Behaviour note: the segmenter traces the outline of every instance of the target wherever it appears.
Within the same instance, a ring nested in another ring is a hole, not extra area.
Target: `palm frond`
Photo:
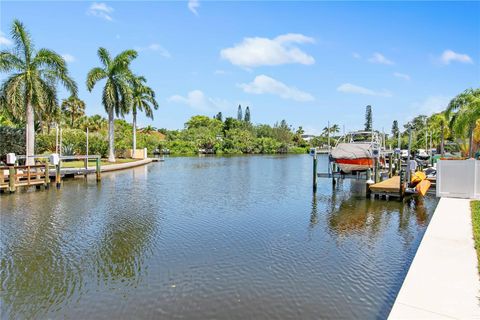
[[[88,90],[91,92],[97,82],[108,77],[107,73],[102,69],[98,67],[97,68],[93,68],[87,75],[86,85]]]
[[[34,51],[34,47],[29,33],[24,26],[23,23],[18,20],[14,20],[11,30],[11,36],[15,43],[15,47],[16,51],[23,55],[25,58],[25,63],[28,64],[30,63],[31,57]]]
[[[22,60],[12,53],[4,50],[0,52],[0,71],[3,72],[9,72],[14,70],[17,71],[24,70],[25,68],[25,64]]]

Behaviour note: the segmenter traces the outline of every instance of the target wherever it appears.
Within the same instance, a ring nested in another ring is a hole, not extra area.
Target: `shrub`
[[[16,154],[24,155],[26,151],[25,148],[25,130],[21,128],[3,127],[0,126],[0,157],[2,158],[8,153],[12,152]]]

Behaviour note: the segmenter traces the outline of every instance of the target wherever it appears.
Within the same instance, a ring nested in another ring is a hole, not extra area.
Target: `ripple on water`
[[[62,189],[18,194],[0,197],[2,226],[0,230],[1,266],[1,312],[7,318],[164,318],[180,319],[187,318],[237,319],[254,318],[289,319],[346,318],[384,318],[388,313],[436,204],[435,198],[405,202],[367,201],[362,195],[364,184],[356,181],[340,181],[333,190],[330,180],[320,179],[316,197],[311,194],[311,158],[303,156],[221,158],[168,158],[166,162],[104,175],[100,186],[93,180],[65,181]]]

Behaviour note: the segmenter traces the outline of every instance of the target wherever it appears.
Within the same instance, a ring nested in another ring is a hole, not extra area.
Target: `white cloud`
[[[218,69],[214,71],[214,74],[217,75],[225,75],[226,73],[226,71],[224,70]]]
[[[424,100],[420,102],[414,102],[411,106],[417,113],[429,115],[440,112],[445,110],[448,104],[453,97],[446,96],[442,95],[438,95],[434,96],[429,96]]]
[[[189,0],[188,3],[188,9],[193,13],[198,16],[198,12],[197,9],[200,5],[199,1],[197,0]]]
[[[152,51],[157,52],[162,56],[166,58],[170,58],[171,56],[170,52],[159,44],[155,43],[153,43],[145,47],[135,47],[135,50],[138,51]]]
[[[405,80],[409,80],[412,78],[407,74],[400,73],[398,72],[394,72],[393,75],[398,78],[400,78]]]
[[[348,83],[344,83],[337,88],[337,91],[345,93],[349,93],[366,95],[375,96],[390,97],[393,95],[388,91],[376,91],[360,86],[355,85]]]
[[[110,21],[114,20],[113,19],[111,14],[113,13],[114,9],[106,4],[107,3],[100,3],[94,2],[89,8],[87,12],[87,14],[93,16],[101,18]]]
[[[290,87],[283,83],[279,81],[265,75],[258,75],[251,83],[245,84],[239,84],[238,86],[242,88],[246,93],[257,94],[270,94],[277,95],[284,99],[290,99],[298,101],[311,101],[315,99],[311,94],[302,91],[294,87]]]
[[[353,58],[357,59],[361,59],[361,55],[359,53],[355,52],[352,53]]]
[[[272,39],[258,37],[248,38],[244,38],[242,42],[230,48],[222,49],[220,53],[221,57],[231,62],[232,64],[247,67],[270,66],[291,63],[297,63],[307,65],[315,64],[315,59],[311,56],[300,50],[295,44],[314,43],[314,39],[301,34],[296,34],[291,33],[282,35]]]
[[[0,45],[5,46],[9,46],[13,44],[13,41],[6,37],[4,33],[0,31]]]
[[[227,109],[229,105],[229,102],[223,99],[207,97],[201,90],[193,90],[188,93],[186,97],[178,95],[174,95],[169,98],[168,97],[168,101],[187,105],[192,108],[200,111],[207,112],[223,110]]]
[[[63,54],[61,55],[66,62],[69,63],[76,61],[76,59],[73,55],[69,54]]]
[[[441,63],[448,65],[451,62],[469,63],[473,63],[473,59],[469,56],[467,54],[463,54],[457,53],[451,50],[445,50],[442,54],[440,58]]]
[[[372,57],[367,60],[372,63],[373,63],[389,65],[393,65],[394,63],[394,62],[388,59],[383,55],[381,53],[375,52],[372,56]]]

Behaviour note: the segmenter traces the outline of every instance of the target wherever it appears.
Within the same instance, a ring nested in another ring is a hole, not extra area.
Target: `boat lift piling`
[[[317,149],[315,148],[311,148],[310,151],[310,155],[312,156],[313,160],[313,174],[312,178],[313,178],[312,184],[313,192],[316,193],[317,189]]]

